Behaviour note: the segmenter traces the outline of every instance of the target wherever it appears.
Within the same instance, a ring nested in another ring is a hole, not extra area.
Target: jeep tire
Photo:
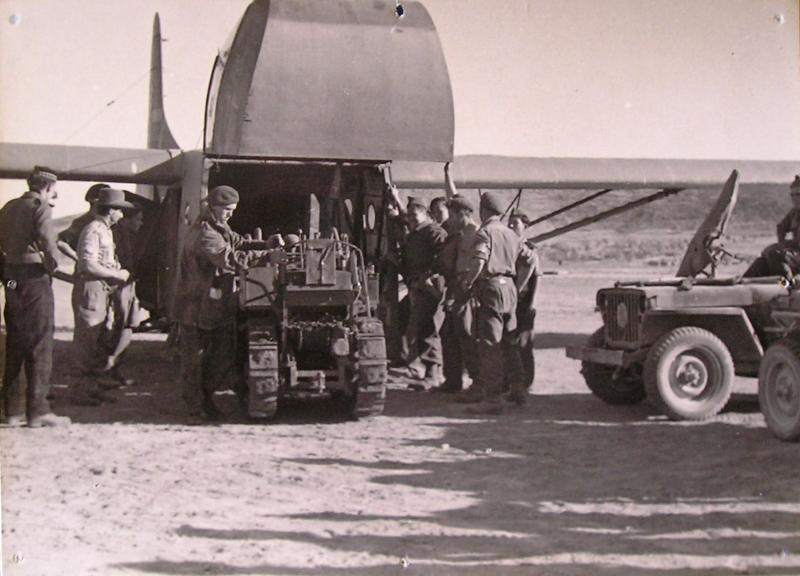
[[[775,343],[768,348],[760,364],[758,383],[759,404],[767,424],[772,433],[781,440],[796,441],[800,438],[800,342],[789,337]]]
[[[731,396],[734,376],[734,367],[730,352],[722,341],[710,331],[696,327],[690,326],[675,329],[661,336],[648,352],[644,368],[644,384],[648,400],[660,411],[673,420],[702,420],[712,417],[723,409]]]
[[[640,372],[632,367],[624,368],[600,364],[588,361],[583,361],[581,370],[587,385],[593,394],[605,402],[612,405],[630,405],[640,403],[645,397],[645,391]],[[596,348],[603,346],[603,328],[600,328],[589,337],[587,346]]]

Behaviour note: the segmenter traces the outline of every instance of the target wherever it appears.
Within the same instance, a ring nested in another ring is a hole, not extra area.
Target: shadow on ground
[[[472,417],[448,395],[390,389],[384,418],[409,418],[434,431],[428,439],[397,441],[428,455],[420,460],[304,457],[289,460],[304,467],[336,467],[369,472],[364,490],[389,486],[406,493],[410,490],[441,491],[443,502],[467,500],[464,504],[418,516],[408,515],[390,499],[383,510],[371,509],[366,514],[324,512],[275,516],[281,528],[242,526],[234,529],[182,522],[168,529],[175,537],[196,539],[199,550],[241,540],[266,546],[285,541],[327,551],[332,557],[342,553],[386,560],[375,566],[337,566],[327,563],[305,567],[276,565],[268,560],[237,565],[227,561],[172,561],[163,559],[114,565],[153,574],[265,574],[320,575],[466,574],[629,575],[784,574],[800,565],[800,488],[796,481],[796,445],[777,443],[762,424],[754,397],[736,397],[726,413],[707,423],[670,422],[658,416],[647,404],[625,407],[607,406],[589,394],[533,395],[529,404],[497,417]],[[161,411],[133,416],[143,404],[108,413],[112,420],[129,413],[132,421],[176,417],[179,411],[165,406],[178,398],[165,381],[171,371],[153,368],[155,381],[147,384],[158,397],[147,406],[162,405]],[[324,402],[293,406],[283,412],[277,424],[337,423]],[[370,529],[371,524],[401,527],[415,521],[426,528],[400,535]],[[139,345],[131,362],[152,362],[159,349]],[[307,527],[315,519],[326,522],[324,531]],[[141,401],[125,398],[118,407]]]
[[[747,417],[690,425],[648,419],[644,409],[623,412],[605,406],[586,395],[536,397],[532,405],[492,419],[460,419],[447,407],[438,406],[438,419],[421,419],[422,425],[440,427],[442,435],[430,440],[408,442],[432,455],[422,462],[311,457],[292,460],[306,467],[344,467],[371,471],[368,484],[417,490],[439,490],[446,502],[449,492],[472,503],[422,516],[405,516],[388,501],[385,511],[365,514],[323,513],[284,515],[281,529],[248,528],[224,529],[185,523],[172,528],[179,537],[197,539],[197,547],[211,548],[236,541],[267,544],[285,541],[341,553],[396,560],[375,566],[341,567],[327,564],[301,568],[264,562],[244,565],[210,561],[174,562],[162,560],[121,564],[124,568],[159,574],[371,574],[635,575],[784,574],[800,554],[800,490],[795,481],[795,446],[778,443]],[[416,522],[424,528],[401,536],[369,530],[370,524],[400,526]],[[411,410],[413,393],[394,393],[392,400],[398,411]],[[444,448],[459,457],[444,461],[436,457]],[[309,520],[325,522],[325,530],[307,528]],[[775,565],[754,565],[773,558]]]

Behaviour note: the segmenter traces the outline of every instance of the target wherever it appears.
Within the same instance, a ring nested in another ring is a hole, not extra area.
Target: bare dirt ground
[[[780,443],[770,435],[759,412],[752,379],[737,382],[739,393],[724,414],[704,424],[668,423],[645,405],[629,408],[608,407],[586,392],[577,362],[565,358],[564,345],[578,342],[601,324],[594,310],[594,291],[618,278],[669,273],[665,270],[602,270],[597,267],[545,278],[537,327],[537,385],[529,404],[498,417],[474,418],[442,395],[408,391],[403,381],[392,381],[385,415],[366,421],[348,422],[323,403],[288,407],[272,425],[184,426],[176,373],[163,339],[138,338],[130,352],[129,369],[140,385],[117,392],[118,403],[97,408],[74,407],[57,400],[56,410],[74,419],[69,429],[1,429],[2,464],[3,564],[6,575],[219,574],[309,575],[582,574],[800,574],[800,484],[797,479],[798,444]],[[68,377],[70,334],[61,334],[57,349],[56,393],[63,396]],[[220,396],[223,406],[232,411],[233,397]]]

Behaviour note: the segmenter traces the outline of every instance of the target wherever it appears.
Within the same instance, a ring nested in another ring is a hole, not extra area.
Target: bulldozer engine
[[[382,412],[387,370],[386,349],[382,322],[374,317],[378,294],[378,275],[366,265],[362,251],[334,230],[331,238],[301,238],[294,246],[270,251],[262,262],[241,272],[239,280],[240,309],[247,348],[247,409],[251,417],[269,418],[275,414],[279,399],[306,399],[331,395],[356,417]]]

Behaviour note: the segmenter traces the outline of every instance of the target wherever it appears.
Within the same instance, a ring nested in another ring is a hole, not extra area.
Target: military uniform
[[[227,223],[216,221],[210,211],[205,211],[191,227],[186,238],[180,264],[180,275],[174,310],[180,325],[181,377],[184,397],[190,417],[215,417],[219,415],[213,403],[213,394],[219,382],[230,376],[238,378],[235,372],[236,346],[236,320],[238,308],[238,295],[235,289],[236,276],[239,270],[264,254],[265,241],[248,241],[232,230]],[[208,198],[215,198],[213,190]]]
[[[445,381],[441,389],[448,391],[457,391],[463,389],[463,373],[465,366],[471,379],[476,383],[478,378],[478,361],[476,344],[473,335],[473,306],[471,296],[463,289],[463,284],[470,271],[474,243],[478,228],[475,223],[468,223],[463,230],[452,230],[439,256],[439,267],[446,281],[445,319],[441,332],[441,337],[443,352],[443,369]],[[455,221],[452,217],[447,221]]]
[[[0,211],[0,243],[5,259],[3,277],[6,298],[5,319],[7,330],[3,400],[6,420],[21,419],[24,410],[29,424],[50,414],[50,407],[46,397],[49,393],[52,364],[54,320],[54,303],[51,274],[56,268],[56,239],[52,223],[50,206],[40,192],[28,191],[19,198],[10,201]],[[23,401],[22,393],[21,371],[24,364],[28,387]]]
[[[409,357],[405,359],[411,369],[420,369],[420,363],[424,365],[428,375],[441,369],[442,361],[442,351],[439,333],[444,319],[443,301],[444,297],[444,283],[430,285],[427,281],[431,278],[436,258],[446,239],[446,234],[442,227],[432,221],[423,223],[408,234],[405,242],[401,268],[407,285],[410,302],[409,333]]]
[[[522,387],[520,358],[513,346],[513,333],[517,325],[516,317],[517,293],[515,282],[517,260],[524,248],[524,244],[518,236],[502,223],[498,214],[488,218],[477,232],[473,252],[473,258],[484,261],[484,267],[477,281],[478,306],[476,331],[479,362],[479,382],[488,401],[499,401],[503,388],[504,376],[508,378],[512,391],[517,391]]]

